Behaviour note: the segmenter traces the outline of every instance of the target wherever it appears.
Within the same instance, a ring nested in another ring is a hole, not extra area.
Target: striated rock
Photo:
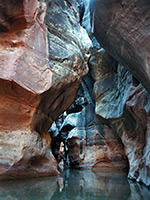
[[[149,178],[149,128],[149,97],[142,85],[137,82],[127,70],[120,65],[119,64],[116,72],[116,67],[112,68],[111,73],[106,70],[110,67],[104,64],[110,64],[109,59],[105,55],[105,53],[99,52],[100,56],[97,57],[93,55],[93,59],[94,60],[90,59],[90,66],[92,74],[96,81],[94,85],[94,94],[96,102],[96,106],[95,110],[98,117],[113,130],[113,132],[119,136],[124,146],[125,153],[128,158],[129,164],[129,172],[128,177],[132,179],[136,179],[137,181],[145,183],[146,185],[150,185]],[[94,72],[95,68],[99,69],[100,73],[97,77]]]
[[[0,131],[0,143],[1,147],[0,156],[1,161],[0,166],[0,180],[6,179],[27,178],[45,176],[54,175],[58,175],[57,166],[56,162],[49,148],[50,142],[50,138],[45,138],[44,136],[43,140],[37,133],[32,131],[32,132],[27,129],[17,129],[19,130],[4,131]]]
[[[0,2],[0,85],[0,175],[0,179],[50,175],[57,174],[56,163],[49,148],[51,140],[48,133],[49,128],[53,122],[74,100],[82,78],[88,71],[87,63],[89,51],[91,46],[91,42],[85,30],[80,25],[79,21],[78,2],[72,4],[65,1],[41,1],[35,0],[21,1],[17,0],[13,2],[9,0],[6,3]]]
[[[129,94],[129,97],[126,103],[125,108],[130,114],[133,118],[134,122],[136,122],[132,128],[132,132],[126,128],[126,125],[129,125],[125,124],[125,128],[123,127],[127,134],[127,137],[123,138],[123,139],[127,144],[127,156],[129,157],[129,161],[131,166],[128,177],[132,179],[136,179],[138,182],[142,182],[146,184],[148,187],[150,184],[149,175],[150,171],[149,166],[150,159],[149,158],[150,154],[149,153],[149,127],[150,103],[149,105],[150,100],[148,95],[144,88],[143,88],[141,84],[139,84],[139,86],[135,88],[131,88],[131,90]],[[129,147],[130,144],[130,149]]]
[[[128,158],[129,164],[129,172],[128,177],[144,183],[148,186],[150,185],[149,172],[149,97],[147,93],[150,93],[149,82],[150,84],[149,64],[149,33],[149,23],[150,11],[149,13],[150,4],[146,1],[126,1],[122,0],[118,1],[102,1],[91,1],[92,9],[92,20],[94,14],[94,33],[96,38],[107,52],[108,53],[103,52],[101,49],[95,52],[91,57],[89,62],[90,64],[90,71],[95,81],[94,88],[94,95],[96,102],[96,106],[95,110],[98,117],[113,130],[113,132],[119,136],[124,146],[125,152]],[[114,58],[133,74],[133,76],[119,64],[117,69],[113,63],[115,63],[109,55],[113,56]]]
[[[67,141],[69,158],[71,167],[84,168],[108,168],[123,169],[128,167],[127,160],[124,151],[123,145],[121,141],[118,136],[114,134],[110,128],[106,126],[96,117],[95,112],[95,104],[93,96],[93,82],[89,75],[83,79],[78,93],[78,97],[73,105],[70,106],[67,111],[67,116],[64,121],[60,130],[59,138],[65,137]]]
[[[88,62],[89,52],[92,44],[85,30],[81,27],[79,23],[78,2],[72,4],[65,1],[52,1],[48,0],[47,3],[47,14],[45,20],[46,25],[48,29],[49,59],[49,66],[53,73],[52,80],[52,85],[48,92],[49,93],[43,93],[42,99],[38,106],[37,110],[35,113],[32,123],[35,129],[39,129],[39,133],[43,127],[47,130],[49,129],[51,120],[53,121],[64,111],[68,108],[70,104],[74,101],[77,94],[77,91],[81,82],[82,77],[87,74],[88,71],[87,60]],[[42,117],[40,116],[42,112]],[[66,9],[66,12],[63,10]],[[43,115],[45,112],[45,116]]]
[[[94,0],[91,2],[94,15],[94,33],[97,39],[104,49],[120,63],[130,71],[142,84],[150,95],[150,60],[149,56],[150,50],[149,46],[150,34],[149,35],[150,29],[150,3],[146,0],[133,1],[127,0]]]

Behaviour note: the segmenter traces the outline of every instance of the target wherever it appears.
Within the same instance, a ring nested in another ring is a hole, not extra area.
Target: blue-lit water
[[[63,172],[61,176],[57,177],[51,177],[35,179],[6,181],[0,181],[0,200],[127,200],[125,199],[132,200],[150,200],[150,192],[147,187],[144,186],[132,181],[129,181],[126,177],[126,173],[120,172],[112,172],[100,171],[95,172],[84,170],[68,170]]]

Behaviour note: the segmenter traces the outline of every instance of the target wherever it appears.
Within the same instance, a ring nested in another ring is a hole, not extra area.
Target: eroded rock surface
[[[9,178],[13,178],[50,175],[54,174],[58,174],[56,167],[56,163],[49,148],[50,144],[50,138],[48,132],[49,128],[58,115],[66,109],[74,100],[80,83],[83,76],[88,72],[87,61],[91,42],[85,30],[80,26],[78,2],[73,3],[66,1],[39,1],[35,0],[21,1],[17,0],[15,1],[0,2],[0,85],[0,176],[2,179]]]
[[[150,186],[149,177],[149,146],[148,148],[149,140],[149,108],[150,78],[149,67],[150,69],[149,56],[149,32],[150,4],[146,1],[126,1],[122,0],[116,1],[117,0],[109,1],[96,1],[92,1],[92,18],[94,22],[94,33],[97,39],[106,51],[106,53],[98,51],[90,58],[91,66],[91,71],[95,81],[94,90],[94,94],[96,102],[96,115],[106,124],[117,134],[118,134],[124,146],[125,152],[129,161],[129,172],[128,177],[144,183]],[[119,64],[117,68],[111,64],[111,59],[106,58],[105,54],[113,56],[113,58],[123,65],[123,67]],[[132,73],[131,75],[124,67]]]
[[[83,79],[78,93],[78,97],[74,103],[66,110],[67,116],[61,123],[60,128],[56,129],[52,134],[52,127],[51,130],[51,134],[57,136],[53,138],[54,144],[52,148],[55,148],[53,151],[57,159],[60,141],[66,142],[68,149],[68,153],[69,157],[70,167],[75,168],[104,168],[119,169],[119,170],[127,168],[128,164],[127,159],[124,152],[124,148],[119,136],[115,135],[113,131],[109,127],[105,125],[96,117],[95,110],[95,103],[93,95],[93,81],[89,74]],[[59,126],[58,121],[56,121],[57,126]],[[56,131],[59,129],[59,132]]]
[[[112,59],[109,55],[105,56],[106,52],[99,51],[90,58],[90,68],[92,75],[96,81],[94,85],[94,94],[96,102],[96,108],[95,110],[98,117],[114,131],[120,138],[124,146],[125,154],[127,155],[129,163],[129,172],[128,177],[144,183],[148,186],[150,184],[149,179],[149,152],[148,148],[149,138],[149,97],[146,91],[143,87],[125,68],[120,65],[116,68],[116,65],[111,65]],[[108,70],[111,66],[113,70]],[[94,71],[99,71],[99,75]],[[99,56],[96,55],[99,54]]]
[[[145,0],[133,1],[127,0],[93,0],[92,4],[94,16],[94,33],[96,37],[104,49],[111,55],[120,63],[125,67],[141,82],[150,95],[150,57],[149,59],[150,48],[149,44],[150,38],[150,6],[149,1]]]

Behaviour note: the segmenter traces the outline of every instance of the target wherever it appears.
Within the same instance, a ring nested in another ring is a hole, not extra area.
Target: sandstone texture
[[[103,123],[109,126],[113,133],[117,134],[123,144],[125,153],[128,159],[129,163],[129,172],[128,177],[132,179],[136,179],[138,182],[142,182],[148,185],[150,184],[149,179],[149,149],[148,145],[149,141],[149,97],[146,90],[143,87],[124,67],[119,64],[117,66],[115,60],[110,56],[103,50],[99,50],[93,53],[89,61],[91,74],[95,80],[94,87],[94,95],[96,102],[96,106],[95,111],[97,116],[101,119]]]
[[[92,11],[93,16],[94,14],[94,33],[97,39],[104,49],[111,55],[120,63],[130,71],[142,84],[150,95],[150,60],[149,56],[150,48],[149,44],[150,38],[150,6],[149,1],[145,0],[132,0],[134,1],[126,0],[93,0],[91,3]]]
[[[89,74],[88,76],[84,77],[81,84],[76,101],[67,109],[66,113],[67,115],[64,120],[59,120],[59,124],[56,120],[56,125],[54,129],[50,129],[51,134],[55,135],[54,139],[54,144],[55,150],[52,151],[57,155],[60,141],[66,141],[68,148],[68,153],[69,157],[70,167],[75,168],[94,169],[92,168],[118,169],[120,170],[128,168],[127,158],[125,154],[123,145],[120,139],[108,126],[103,124],[96,116],[95,111],[95,103],[93,95],[93,80]]]
[[[58,137],[65,137],[68,143],[70,165],[74,167],[105,168],[125,168],[129,165],[129,170],[128,177],[137,181],[142,182],[148,186],[150,185],[149,172],[149,94],[150,90],[149,85],[150,78],[149,69],[149,16],[149,3],[146,1],[106,1],[91,1],[91,19],[89,23],[89,6],[85,0],[85,14],[82,21],[82,25],[86,28],[93,43],[93,49],[88,63],[90,69],[88,77],[92,77],[92,79],[87,77],[82,81],[80,91],[79,89],[78,97],[72,106],[67,111],[67,116],[60,126],[57,131]],[[92,96],[93,90],[95,101]],[[131,199],[133,198],[131,193]]]
[[[71,131],[69,131],[67,139],[68,139],[68,143],[70,163],[72,167],[87,168],[107,168],[124,169],[128,167],[127,161],[122,144],[111,130],[110,128],[106,126],[96,117],[95,110],[95,106],[93,96],[93,87],[89,86],[92,85],[92,81],[90,81],[90,77],[85,77],[82,82],[81,89],[82,93],[81,97],[85,99],[84,100],[83,109],[79,112],[68,115],[64,122],[62,126],[65,128],[65,126],[70,125],[73,127]]]
[[[0,3],[0,179],[8,179],[58,175],[57,166],[60,161],[59,153],[60,143],[64,142],[70,166],[74,168],[91,168],[95,172],[98,168],[117,169],[129,169],[128,177],[150,186],[150,114],[150,59],[149,55],[150,49],[149,45],[150,35],[150,5],[148,1],[144,0],[133,1],[125,0],[80,0],[75,1],[71,0],[48,0],[44,1],[32,0],[9,0]],[[129,180],[129,185],[133,192],[127,196],[133,200],[138,187],[138,182],[136,189]],[[142,198],[141,192],[137,198]]]
[[[96,81],[94,85],[94,95],[96,102],[96,109],[95,109],[97,116],[115,132],[120,138],[124,146],[125,154],[127,155],[129,163],[129,172],[128,177],[144,183],[150,186],[149,171],[149,146],[148,148],[149,140],[149,96],[150,90],[149,86],[150,77],[149,70],[150,66],[149,59],[149,30],[150,4],[146,1],[108,1],[92,1],[92,11],[94,18],[94,34],[99,43],[107,51],[97,50],[91,58],[90,57],[92,75]],[[113,64],[115,61],[111,62],[111,56],[118,62],[117,67]]]
[[[26,1],[22,0],[13,1],[9,0],[5,2],[0,2],[0,179],[17,178],[23,177],[55,175],[58,174],[56,161],[51,153],[50,146],[51,140],[48,133],[49,128],[53,122],[74,100],[82,78],[88,71],[87,62],[91,45],[91,42],[85,30],[80,25],[78,2],[73,3],[66,1],[46,1],[30,0]]]

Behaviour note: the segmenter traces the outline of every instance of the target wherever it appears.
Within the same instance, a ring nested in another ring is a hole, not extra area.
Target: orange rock
[[[37,0],[17,1],[14,5],[11,0],[4,3],[0,9],[0,96],[0,179],[11,178],[46,176],[49,175],[58,174],[56,162],[50,151],[50,139],[48,134],[48,130],[53,122],[74,100],[82,77],[88,72],[87,63],[87,58],[84,62],[84,57],[88,58],[86,54],[89,49],[91,42],[86,33],[76,20],[75,28],[77,32],[84,32],[85,36],[82,33],[81,37],[87,37],[88,45],[82,43],[81,50],[78,43],[73,46],[77,52],[73,52],[68,49],[68,57],[65,59],[72,63],[62,67],[63,64],[60,59],[56,60],[59,56],[56,50],[55,57],[58,67],[51,65],[49,58],[49,51],[55,48],[57,41],[49,46],[49,40],[47,27],[44,22],[46,13],[46,4]],[[58,15],[54,8],[50,8],[51,11]],[[2,15],[1,9],[5,11],[5,16]],[[53,36],[57,35],[56,29]],[[64,13],[67,20],[67,14]],[[61,8],[61,4],[57,6]],[[64,47],[64,51],[68,48]],[[77,69],[73,68],[77,65]],[[71,32],[69,37],[72,37]]]

